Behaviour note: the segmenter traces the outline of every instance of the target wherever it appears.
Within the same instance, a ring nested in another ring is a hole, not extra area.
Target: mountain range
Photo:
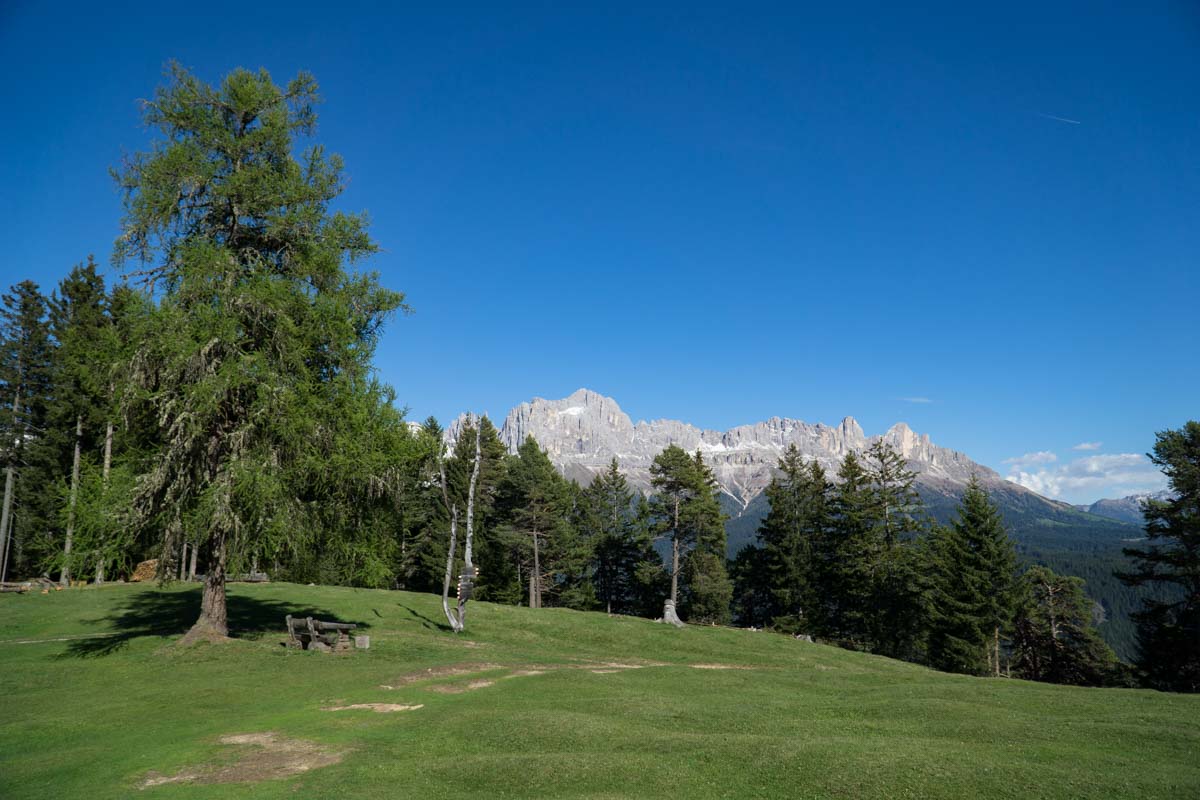
[[[1091,514],[1129,523],[1140,526],[1143,522],[1142,507],[1146,500],[1163,501],[1171,499],[1174,495],[1168,489],[1156,492],[1137,494],[1119,498],[1102,499],[1091,504],[1074,506]]]
[[[499,434],[510,453],[532,435],[563,475],[586,485],[615,459],[633,487],[649,492],[652,459],[671,443],[691,452],[700,451],[717,478],[727,519],[729,555],[755,540],[757,528],[769,509],[764,492],[786,447],[794,443],[806,459],[819,461],[832,477],[846,453],[861,453],[879,439],[894,447],[909,463],[927,511],[940,523],[952,520],[962,492],[972,475],[977,476],[999,508],[1023,557],[1086,579],[1090,595],[1102,605],[1110,623],[1104,627],[1107,638],[1124,655],[1129,655],[1133,633],[1127,617],[1137,600],[1111,576],[1123,562],[1121,548],[1142,535],[1129,511],[1138,501],[1128,498],[1079,507],[1051,499],[1011,482],[961,452],[938,445],[901,422],[879,435],[867,436],[854,417],[846,417],[834,426],[779,417],[722,431],[708,430],[677,420],[632,421],[613,398],[583,388],[557,401],[537,397],[508,411]],[[454,441],[465,419],[465,414],[447,428],[447,439]]]

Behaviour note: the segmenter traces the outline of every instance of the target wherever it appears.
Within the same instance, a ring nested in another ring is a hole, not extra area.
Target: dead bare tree
[[[458,633],[465,629],[465,617],[466,605],[472,594],[477,573],[472,559],[474,511],[476,490],[481,464],[481,425],[476,421],[476,438],[472,472],[469,483],[464,544],[464,567],[459,579],[456,609],[450,609],[449,592],[457,546],[457,531],[458,509],[456,504],[450,504],[444,464],[439,445],[439,466],[444,503],[451,515],[450,538],[443,589],[443,609],[454,632]]]
[[[65,536],[63,565],[60,575],[60,585],[69,586],[71,572],[70,567],[75,525],[75,519],[79,480],[81,453],[81,442],[83,430],[82,415],[77,415],[76,421],[72,471],[69,494],[68,517]]]
[[[114,430],[113,422],[109,420],[106,424],[106,429],[103,452],[102,475],[102,482],[103,492],[107,494],[111,469],[112,453],[112,446]],[[103,584],[105,580],[105,562],[106,556],[101,548],[97,553],[96,573],[95,580],[96,584]]]

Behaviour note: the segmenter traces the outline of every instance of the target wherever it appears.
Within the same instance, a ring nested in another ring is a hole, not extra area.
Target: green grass
[[[948,675],[886,659],[749,631],[695,627],[679,631],[643,620],[550,609],[539,611],[473,602],[465,634],[454,636],[441,626],[439,598],[409,593],[273,584],[231,586],[231,616],[241,638],[228,644],[179,648],[171,645],[196,614],[198,589],[116,586],[0,598],[0,796],[7,798],[84,797],[348,797],[359,798],[516,797],[1013,797],[1200,797],[1200,697],[1125,690],[1082,689]],[[139,785],[151,770],[168,776],[198,765],[228,762],[242,750],[217,742],[222,734],[267,732],[320,743],[344,755],[339,763],[298,775],[252,783]],[[282,616],[291,610],[362,623],[372,648],[338,656],[282,649]],[[427,668],[468,663],[498,665],[484,674],[415,681],[391,691],[381,688]],[[423,709],[389,714],[321,711],[324,706],[362,702],[421,703]],[[494,685],[458,694],[436,694],[428,686],[463,683],[475,677],[495,679]],[[588,662],[661,663],[596,675]],[[22,645],[14,641],[96,633],[119,635]],[[502,679],[514,669],[553,666],[542,674]],[[693,664],[725,664],[749,669],[699,670]]]

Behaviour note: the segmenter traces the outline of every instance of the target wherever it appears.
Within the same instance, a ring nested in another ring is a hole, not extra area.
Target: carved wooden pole
[[[476,438],[473,468],[469,484],[464,547],[464,581],[468,584],[460,588],[458,604],[459,631],[465,628],[465,611],[477,573],[473,563],[473,550],[474,514],[476,490],[481,464],[481,418],[476,423]]]
[[[451,510],[451,516],[450,537],[443,588],[442,601],[443,610],[452,629],[456,633],[462,630],[461,623],[457,615],[457,611],[450,608],[449,599],[449,591],[453,574],[453,566],[456,552],[457,540],[457,530],[458,510],[455,504]]]

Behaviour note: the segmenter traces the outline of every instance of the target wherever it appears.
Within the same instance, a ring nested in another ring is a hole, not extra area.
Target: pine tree
[[[925,631],[925,589],[920,567],[920,544],[918,540],[925,528],[919,518],[924,506],[915,487],[915,473],[909,470],[903,456],[891,446],[878,439],[866,450],[865,465],[871,488],[871,514],[875,541],[872,549],[879,559],[873,570],[875,589],[870,638],[874,652],[915,662],[923,657]]]
[[[348,266],[376,251],[363,217],[329,211],[344,185],[341,160],[314,146],[295,157],[295,138],[315,131],[317,95],[315,79],[303,73],[281,90],[265,71],[234,70],[215,88],[173,64],[166,83],[145,106],[145,122],[160,135],[152,150],[132,157],[114,174],[125,196],[125,216],[113,258],[119,263],[136,260],[147,266],[135,273],[149,289],[162,288],[161,299],[145,321],[125,389],[125,414],[157,421],[158,446],[134,500],[142,527],[160,532],[162,563],[176,564],[189,531],[207,554],[206,577],[196,635],[226,634],[225,575],[230,568],[305,549],[305,539],[322,531],[325,518],[355,524],[354,512],[329,506],[346,502],[345,483],[324,493],[329,461],[349,438],[338,435],[378,412],[383,395],[370,377],[370,360],[382,323],[402,304],[403,296],[380,288],[376,275],[351,272]],[[388,486],[387,475],[372,475],[365,485]]]
[[[664,612],[664,619],[671,620],[683,597],[690,610],[699,615],[702,621],[724,621],[728,619],[732,590],[725,565],[725,537],[723,520],[716,494],[716,480],[698,451],[693,458],[677,445],[671,445],[656,457],[651,466],[651,483],[655,490],[651,503],[657,533],[671,542],[670,593]]]
[[[608,613],[639,614],[653,613],[645,605],[646,585],[639,575],[650,566],[649,574],[654,574],[654,567],[661,573],[661,559],[654,551],[648,526],[638,513],[638,505],[645,500],[636,498],[614,457],[606,471],[597,476],[583,492],[578,526],[589,544],[592,580],[598,601]]]
[[[1125,554],[1134,560],[1134,571],[1117,574],[1127,585],[1168,587],[1170,598],[1145,600],[1142,609],[1134,615],[1138,628],[1139,651],[1137,664],[1149,686],[1168,691],[1200,692],[1200,422],[1190,421],[1180,428],[1156,433],[1156,443],[1148,458],[1164,472],[1174,497],[1166,501],[1149,501],[1143,508],[1148,545],[1124,550]]]
[[[815,606],[814,549],[827,536],[831,523],[829,496],[832,489],[823,469],[816,461],[805,465],[796,444],[791,444],[780,460],[777,474],[765,490],[771,508],[759,529],[758,538],[764,549],[765,570],[772,600],[769,613],[775,627],[792,632],[807,631],[811,607]]]
[[[829,532],[815,543],[813,624],[816,635],[858,648],[869,647],[872,617],[874,613],[875,582],[880,553],[876,532],[873,500],[868,475],[857,456],[852,451],[842,460],[830,501],[831,523]]]
[[[411,473],[406,480],[410,490],[401,498],[401,512],[400,549],[395,582],[397,588],[421,592],[439,592],[446,562],[447,533],[450,522],[450,513],[443,500],[441,477],[445,446],[442,426],[430,415],[413,435],[419,451],[411,463]]]
[[[569,520],[572,508],[571,489],[533,437],[529,435],[518,449],[517,455],[509,460],[504,481],[500,487],[501,515],[513,535],[514,549],[521,554],[522,564],[528,583],[528,604],[530,608],[541,608],[549,594],[559,594],[573,582],[569,580],[582,571],[582,565],[587,559],[577,546],[574,529]],[[574,596],[572,604],[578,604],[582,598]],[[581,588],[572,586],[577,593]]]
[[[43,557],[49,555],[49,548],[38,546],[33,537],[38,525],[38,495],[45,495],[45,486],[34,487],[23,481],[18,486],[18,475],[26,466],[36,444],[45,431],[47,408],[51,391],[51,358],[46,301],[33,281],[22,281],[3,296],[0,317],[0,451],[4,468],[4,491],[0,506],[0,574],[31,569]]]
[[[1061,576],[1042,566],[1033,566],[1023,575],[1019,583],[1020,594],[1014,624],[1011,667],[1016,676],[1031,680],[1077,685],[1098,686],[1109,682],[1116,665],[1115,655],[1096,630],[1092,621],[1091,602],[1084,593],[1082,580],[1075,577]]]
[[[85,456],[98,456],[103,445],[106,425],[111,418],[111,359],[115,354],[107,350],[112,323],[108,313],[105,286],[90,255],[86,265],[76,265],[49,300],[49,327],[54,345],[52,359],[53,397],[48,410],[47,431],[39,446],[45,450],[44,461],[52,466],[53,473],[41,476],[46,485],[59,478],[67,488],[65,507],[60,508],[63,532],[60,581],[66,585],[71,578],[81,464]],[[91,562],[96,558],[95,550],[85,549],[82,555]]]
[[[998,511],[977,479],[973,475],[961,501],[957,518],[951,526],[938,529],[929,548],[932,590],[931,601],[932,628],[929,639],[929,662],[939,670],[973,674],[1000,675],[1000,638],[1011,622],[1015,601],[1015,548],[1006,531]]]
[[[480,600],[517,604],[526,596],[528,575],[521,567],[525,559],[519,542],[513,537],[504,535],[502,513],[498,501],[510,460],[496,427],[486,415],[475,423],[469,419],[456,432],[453,450],[445,465],[450,503],[463,515],[468,504],[468,490],[473,463],[477,423],[479,431],[481,458],[476,488],[474,561],[480,572],[475,595]]]

